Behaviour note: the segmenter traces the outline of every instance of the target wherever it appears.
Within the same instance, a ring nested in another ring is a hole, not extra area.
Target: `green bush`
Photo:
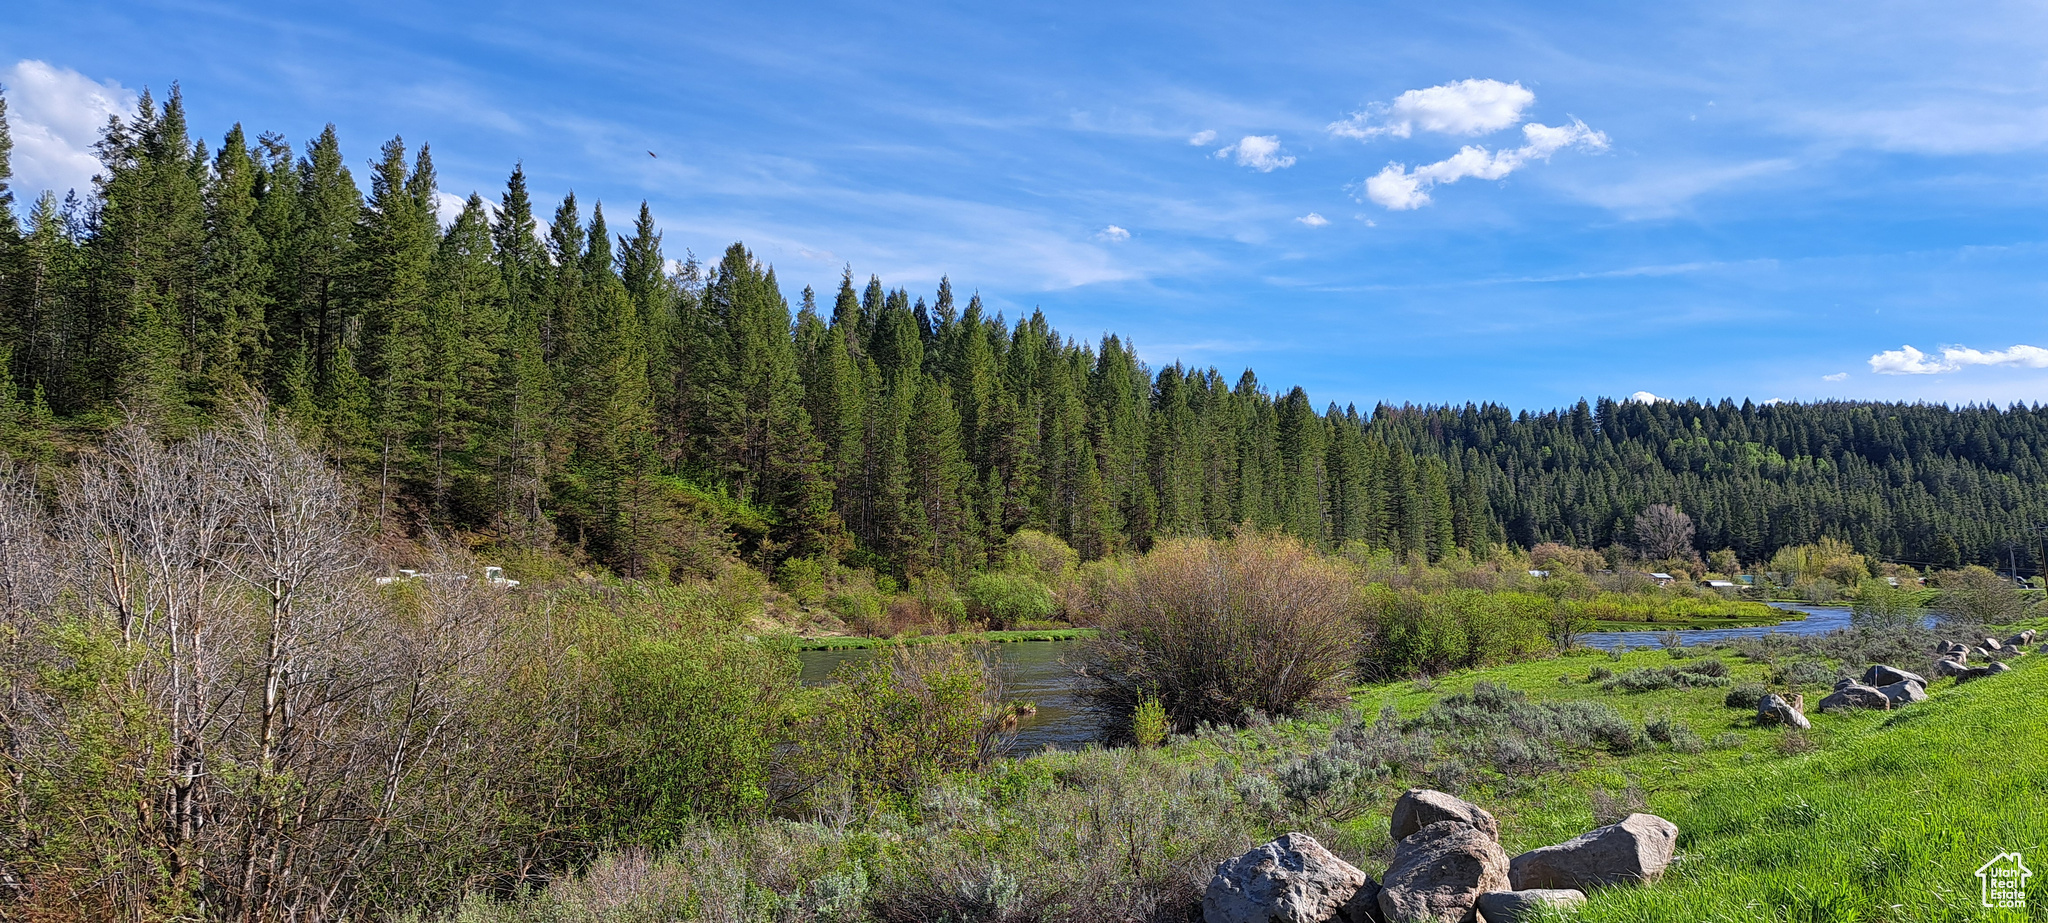
[[[1002,753],[1008,738],[998,700],[999,685],[993,664],[956,644],[897,646],[886,655],[843,663],[835,674],[836,683],[815,692],[808,713],[796,730],[797,749],[790,766],[800,779],[797,785],[813,802],[828,801],[842,793],[861,804],[873,804],[886,798],[915,794],[951,773],[981,767]]]
[[[784,561],[777,569],[775,583],[799,603],[805,605],[813,605],[825,598],[826,590],[823,565],[815,558],[791,558]]]
[[[1724,703],[1727,707],[1754,710],[1769,692],[1769,688],[1763,684],[1751,682],[1734,686],[1724,698]]]
[[[660,639],[628,640],[603,662],[602,671],[611,693],[603,733],[592,739],[584,756],[595,778],[587,794],[594,829],[614,841],[666,846],[702,819],[729,820],[758,816],[769,802],[769,767],[774,754],[776,721],[783,702],[793,689],[796,670],[793,658],[737,639]]]
[[[1164,743],[1170,730],[1166,713],[1163,706],[1157,699],[1148,698],[1137,705],[1132,721],[1132,731],[1135,742],[1138,746],[1147,748],[1158,747]]]
[[[1014,573],[987,573],[973,576],[965,586],[971,615],[983,619],[990,630],[1003,630],[1026,622],[1047,620],[1057,612],[1058,606],[1050,588],[1033,577]]]

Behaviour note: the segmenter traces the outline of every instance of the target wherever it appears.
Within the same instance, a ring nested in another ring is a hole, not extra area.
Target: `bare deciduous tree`
[[[1698,553],[1694,545],[1694,524],[1689,516],[1668,504],[1655,504],[1642,511],[1634,520],[1633,533],[1638,551],[1648,560],[1697,559]]]

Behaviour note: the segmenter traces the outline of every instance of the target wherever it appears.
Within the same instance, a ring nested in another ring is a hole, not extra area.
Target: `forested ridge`
[[[2048,409],[1839,402],[1808,404],[1590,402],[1541,414],[1493,405],[1317,407],[1302,389],[1271,390],[1250,372],[1146,364],[1116,335],[1084,343],[1059,334],[1040,312],[1013,322],[943,282],[929,297],[846,272],[835,292],[803,291],[793,309],[770,269],[736,243],[714,263],[671,259],[644,203],[626,233],[614,234],[601,206],[566,197],[544,221],[517,167],[494,202],[473,194],[457,215],[441,214],[430,150],[393,138],[358,176],[331,127],[300,149],[278,136],[230,129],[216,146],[194,139],[176,91],[109,125],[99,148],[104,170],[90,194],[12,201],[0,100],[0,369],[0,444],[28,465],[59,464],[71,434],[102,432],[129,415],[170,434],[195,431],[248,391],[263,394],[366,486],[382,527],[575,550],[631,577],[700,570],[729,550],[764,568],[791,557],[829,556],[896,575],[991,566],[1017,529],[1043,529],[1092,559],[1181,534],[1224,535],[1243,523],[1288,532],[1322,548],[1357,542],[1436,560],[1496,543],[1604,546],[1621,540],[1642,508],[1669,502],[1693,517],[1699,551],[1730,548],[1748,562],[1830,535],[1873,555],[1923,564],[1999,563],[2036,571],[2047,521]]]

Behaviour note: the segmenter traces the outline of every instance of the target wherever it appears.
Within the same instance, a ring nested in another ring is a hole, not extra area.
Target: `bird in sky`
[[[654,151],[647,151],[648,156],[651,158],[658,158]]]

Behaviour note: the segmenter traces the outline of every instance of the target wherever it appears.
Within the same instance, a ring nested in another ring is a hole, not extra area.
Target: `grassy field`
[[[1951,680],[1936,683],[1928,700],[1891,713],[1813,714],[1811,733],[1753,727],[1747,710],[1724,706],[1725,687],[1626,692],[1585,681],[1596,667],[1616,673],[1685,665],[1663,652],[1637,651],[1622,656],[1582,655],[1464,673],[1433,682],[1362,687],[1355,694],[1368,711],[1388,703],[1407,716],[1417,715],[1447,693],[1468,692],[1481,681],[1520,690],[1541,701],[1600,700],[1641,722],[1665,717],[1688,725],[1707,746],[1697,754],[1656,749],[1620,757],[1592,754],[1582,768],[1529,783],[1506,781],[1467,794],[1500,816],[1503,844],[1510,854],[1560,841],[1594,826],[1590,795],[1638,786],[1650,810],[1679,824],[1681,859],[1662,884],[1597,892],[1577,919],[1589,921],[1860,921],[1864,923],[2048,919],[2048,871],[2036,878],[2036,899],[2025,912],[1981,908],[1975,869],[1998,853],[2018,850],[2035,866],[2048,870],[2048,726],[2041,705],[2048,700],[2048,669],[2039,657],[2021,657],[2012,673],[1957,688]],[[1765,678],[1771,669],[1719,651],[1734,683]],[[1385,814],[1373,814],[1355,823],[1383,824]]]

